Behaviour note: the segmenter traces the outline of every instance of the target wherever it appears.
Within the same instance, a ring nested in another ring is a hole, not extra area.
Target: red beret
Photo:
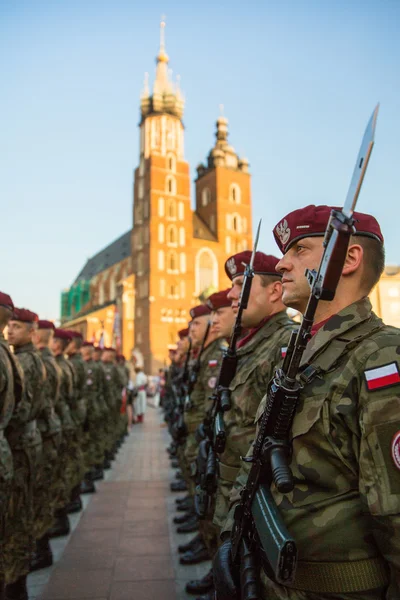
[[[83,338],[82,334],[76,331],[72,330],[67,330],[71,337],[71,339],[83,339]]]
[[[287,252],[292,245],[300,239],[307,237],[320,236],[324,235],[332,209],[340,210],[340,208],[323,205],[318,206],[314,205],[309,205],[303,208],[295,210],[284,217],[275,227],[273,232],[276,242],[283,253]],[[353,216],[355,220],[356,235],[370,237],[379,241],[383,244],[384,240],[380,227],[376,219],[372,216],[364,213],[354,212]]]
[[[24,322],[33,323],[38,322],[39,319],[37,314],[27,309],[21,308],[14,308],[12,319],[13,320]]]
[[[201,304],[197,306],[190,309],[190,316],[194,319],[198,317],[211,314],[211,310],[208,306],[204,304]]]
[[[184,338],[188,337],[189,333],[189,328],[184,328],[186,329],[183,329],[178,332],[178,336],[180,340],[184,339]]]
[[[54,331],[54,337],[57,338],[68,341],[71,341],[72,338],[71,333],[69,330],[61,329],[56,328]]]
[[[230,280],[233,280],[233,278],[244,273],[246,267],[250,262],[252,254],[251,250],[247,250],[230,257],[225,263],[225,271]],[[271,255],[267,255],[260,251],[256,251],[255,257],[253,265],[254,271],[257,274],[272,275],[276,276],[279,274],[275,271],[275,267],[279,261],[279,259]]]
[[[121,359],[125,361],[126,360],[124,355],[122,354],[117,353],[116,357],[118,360],[122,360]]]
[[[0,292],[0,306],[2,306],[10,310],[14,310],[14,305],[12,300],[10,296],[4,293]]]
[[[50,329],[55,330],[55,326],[53,322],[46,320],[39,320],[38,323],[38,329]]]
[[[207,300],[207,306],[212,310],[216,310],[220,308],[225,307],[231,306],[231,300],[227,297],[229,292],[231,291],[231,288],[221,291],[217,292],[209,296]]]
[[[93,342],[88,341],[84,341],[82,345],[82,347],[94,347],[94,346]]]

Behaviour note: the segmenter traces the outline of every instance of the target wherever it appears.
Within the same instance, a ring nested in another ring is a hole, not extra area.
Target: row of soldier
[[[111,469],[111,461],[127,432],[125,413],[121,414],[122,390],[128,386],[129,372],[124,363],[124,358],[116,355],[114,348],[95,348],[91,342],[85,342],[78,332],[56,328],[52,322],[40,319],[31,310],[15,308],[10,296],[0,292],[0,554],[0,600],[28,600],[27,573],[52,565],[53,558],[48,539],[68,534],[70,529],[68,514],[82,509],[80,494],[96,492],[94,481],[104,478],[104,469]],[[7,326],[7,341],[3,335]]]
[[[174,491],[188,490],[187,497],[177,499],[179,532],[198,532],[188,544],[179,547],[182,565],[213,559],[213,568],[201,579],[187,582],[186,591],[198,596],[198,600],[258,599],[273,600],[398,600],[400,596],[400,418],[398,397],[400,390],[400,331],[386,325],[373,313],[368,296],[384,269],[383,237],[377,220],[368,214],[354,213],[356,231],[351,238],[334,300],[320,302],[301,366],[300,400],[292,426],[290,464],[294,480],[294,490],[284,494],[273,484],[269,488],[282,519],[297,543],[299,555],[296,576],[284,584],[264,562],[259,534],[250,538],[251,551],[256,557],[255,563],[233,562],[232,535],[238,507],[249,475],[255,441],[266,403],[265,394],[277,368],[283,363],[292,330],[299,326],[288,317],[287,307],[304,314],[311,293],[305,270],[317,272],[323,251],[323,240],[332,208],[325,206],[308,206],[286,215],[273,230],[274,238],[283,255],[281,259],[259,252],[255,252],[250,292],[239,323],[242,331],[236,346],[236,362],[226,390],[220,371],[240,306],[242,290],[252,253],[246,250],[229,258],[224,267],[233,287],[211,295],[206,304],[193,307],[188,329],[179,332],[179,340],[171,358],[164,409],[172,440],[169,450],[173,466],[181,468],[170,488]],[[250,586],[243,586],[243,574],[247,568]],[[221,399],[228,390],[227,405],[221,409]],[[219,397],[220,407],[216,409],[215,398]]]

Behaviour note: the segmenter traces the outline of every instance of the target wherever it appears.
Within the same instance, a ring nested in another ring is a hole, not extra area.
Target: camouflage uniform
[[[105,376],[106,401],[108,408],[108,413],[107,422],[108,426],[107,431],[107,451],[112,452],[118,436],[118,417],[119,413],[117,408],[121,391],[121,381],[115,364],[111,362],[103,362],[102,364]]]
[[[75,399],[74,384],[71,366],[62,354],[56,356],[56,361],[61,370],[60,400],[56,407],[56,411],[61,420],[63,433],[62,450],[60,450],[61,462],[60,467],[64,477],[63,479],[64,483],[62,496],[60,499],[59,509],[63,507],[69,502],[71,490],[82,481],[82,471],[83,459],[82,452],[77,441],[77,425],[72,415],[71,405],[74,406]]]
[[[287,346],[290,333],[294,326],[293,321],[287,316],[286,312],[280,312],[268,318],[266,322],[251,338],[248,342],[237,349],[238,363],[237,372],[230,386],[232,408],[224,414],[227,439],[224,453],[219,456],[219,473],[214,522],[219,528],[223,526],[229,510],[229,496],[241,464],[240,456],[245,456],[255,436],[255,430],[254,419],[259,405],[265,393],[268,383],[272,376],[276,365],[280,362],[282,355],[282,348]]]
[[[37,539],[42,537],[52,525],[54,519],[53,514],[58,502],[61,475],[59,467],[59,452],[62,441],[62,431],[60,418],[54,410],[59,400],[61,377],[61,372],[52,353],[47,346],[38,350],[45,367],[46,377],[44,388],[44,407],[38,416],[38,427],[41,433],[43,445],[43,458],[41,487],[36,491],[36,497],[38,510],[35,515],[34,536]]]
[[[211,395],[216,383],[225,342],[220,339],[216,339],[206,346],[201,355],[200,360],[200,367],[197,376],[190,398],[190,405],[185,407],[185,412],[184,417],[187,428],[188,434],[184,450],[184,460],[186,473],[190,473],[192,464],[196,460],[198,452],[199,444],[195,434],[198,427],[203,421],[206,414],[211,405],[210,400]],[[190,480],[190,494],[194,494],[195,486],[193,480]]]
[[[0,333],[0,581],[4,579],[4,550],[5,524],[7,509],[12,487],[13,471],[13,459],[10,446],[4,431],[11,420],[15,404],[17,406],[21,403],[23,382],[23,374],[12,353],[2,333]]]
[[[42,466],[42,441],[40,432],[37,426],[37,418],[44,407],[44,393],[45,371],[43,363],[35,347],[30,343],[15,349],[15,355],[23,370],[25,385],[23,399],[16,408],[8,426],[6,434],[13,453],[14,463],[14,476],[6,523],[4,562],[5,566],[5,579],[7,584],[12,583],[29,572],[31,554],[34,547],[34,517],[40,513],[41,508],[36,492],[42,488],[43,471]]]
[[[364,298],[331,317],[309,342],[302,361],[304,386],[292,429],[293,453],[291,463],[295,484],[293,492],[282,496],[272,485],[271,491],[282,516],[298,547],[299,563],[294,584],[291,588],[278,585],[262,573],[262,597],[271,600],[393,600],[400,598],[400,456],[398,439],[400,430],[399,395],[400,385],[399,366],[400,331],[386,325],[371,311],[370,300]],[[235,487],[239,489],[246,479],[247,466],[242,468]],[[257,415],[259,420],[265,404],[263,400]],[[226,525],[227,530],[232,527],[231,512]],[[384,372],[392,371],[392,376],[385,380]]]
[[[85,456],[85,463],[90,467],[102,464],[104,457],[104,448],[101,439],[101,434],[103,427],[103,419],[105,419],[105,408],[102,395],[102,375],[101,366],[91,359],[85,362],[86,373],[85,392],[85,397],[87,400],[87,431],[85,434],[85,442],[84,446]]]

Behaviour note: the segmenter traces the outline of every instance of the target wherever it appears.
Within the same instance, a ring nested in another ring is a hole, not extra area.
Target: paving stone
[[[111,594],[110,600],[176,600],[176,594],[175,583],[170,580],[162,580],[164,581],[128,582],[118,582],[113,584]]]
[[[66,598],[69,600],[76,600],[86,598],[95,598],[108,597],[112,579],[112,570],[79,570],[75,568],[68,571],[59,569],[55,569],[47,586],[42,596],[43,600],[60,600]]]
[[[114,581],[146,581],[170,579],[174,579],[175,576],[170,556],[136,556],[134,560],[128,561],[125,557],[121,558],[117,558],[115,565],[114,576]]]

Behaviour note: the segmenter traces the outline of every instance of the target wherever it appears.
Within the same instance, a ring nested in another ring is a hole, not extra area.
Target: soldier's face
[[[8,326],[8,339],[9,343],[16,347],[31,343],[34,331],[32,324],[19,321],[10,320]]]
[[[227,307],[223,307],[218,309],[212,313],[212,328],[215,333],[220,337],[230,337],[235,318],[235,315],[233,311],[231,305]]]
[[[190,328],[190,335],[192,342],[194,346],[200,346],[203,340],[204,336],[206,332],[207,326],[209,319],[209,315],[203,315],[192,320]]]
[[[323,249],[323,237],[308,237],[300,240],[289,249],[276,266],[276,270],[282,274],[282,284],[283,290],[282,299],[284,304],[289,307],[304,313],[310,294],[310,288],[307,280],[305,274],[306,269],[318,269],[322,257]]]
[[[275,284],[271,284],[264,287],[262,285],[260,276],[256,274],[253,279],[247,309],[242,312],[242,323],[243,327],[248,328],[256,327],[262,320],[273,312],[273,308],[269,299],[270,295],[270,288]],[[232,280],[232,287],[227,297],[232,300],[232,308],[235,318],[238,311],[239,303],[244,279],[244,275],[239,275]]]
[[[90,360],[92,357],[92,350],[91,348],[87,346],[83,346],[81,349],[81,352],[83,360],[86,361]]]

